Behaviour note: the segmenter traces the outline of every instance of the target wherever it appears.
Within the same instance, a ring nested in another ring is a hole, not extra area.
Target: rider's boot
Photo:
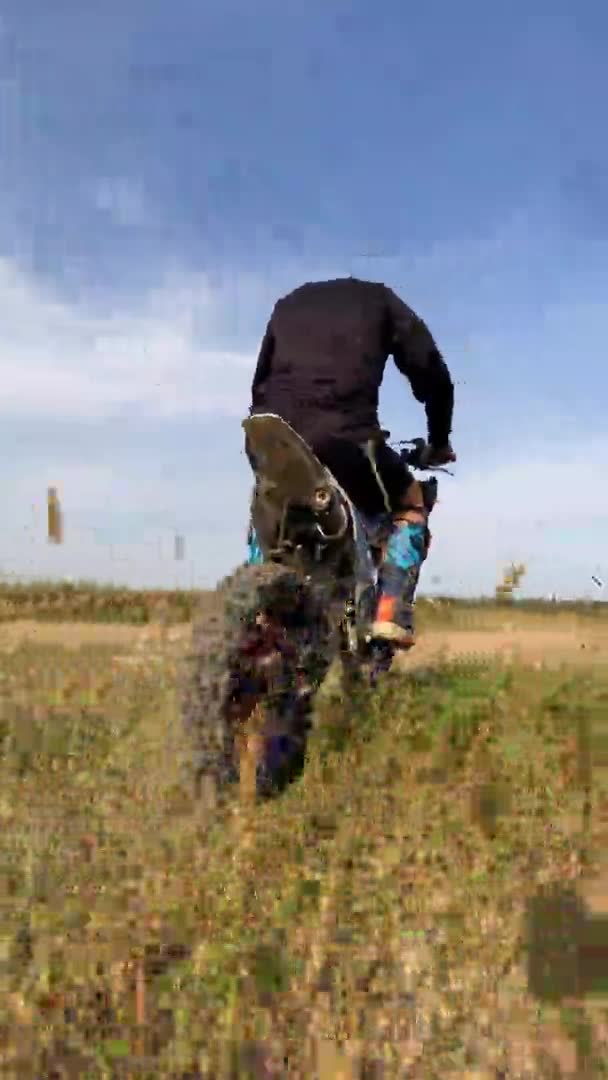
[[[414,601],[422,564],[427,556],[430,540],[428,525],[428,512],[422,504],[397,513],[393,520],[393,527],[379,576],[379,595],[375,619],[371,628],[371,639],[388,642],[399,649],[409,649],[415,644]]]

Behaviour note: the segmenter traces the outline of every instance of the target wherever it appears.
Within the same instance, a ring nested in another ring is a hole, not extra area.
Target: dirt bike
[[[218,586],[217,610],[202,609],[194,620],[192,646],[182,700],[182,717],[188,740],[194,751],[191,773],[195,796],[214,801],[237,778],[254,796],[271,794],[302,768],[314,697],[333,660],[339,657],[347,680],[368,679],[372,686],[391,663],[395,646],[373,640],[370,632],[375,613],[379,568],[391,530],[390,513],[366,521],[340,485],[291,426],[274,414],[261,414],[242,422],[256,479],[251,505],[248,562]],[[409,469],[424,469],[425,440],[418,439],[397,444],[402,459]],[[421,481],[426,506],[430,512],[437,498],[437,478]],[[250,761],[248,781],[244,778],[245,762]]]

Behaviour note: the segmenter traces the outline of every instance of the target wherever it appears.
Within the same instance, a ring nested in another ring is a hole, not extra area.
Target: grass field
[[[389,676],[377,696],[348,707],[331,679],[321,697],[305,775],[282,799],[204,830],[179,782],[180,735],[175,686],[188,626],[144,638],[134,627],[6,622],[0,635],[0,1072],[15,1077],[374,1077],[600,1077],[608,1074],[608,860],[608,726],[608,639],[604,617],[440,606],[424,610],[416,663]]]

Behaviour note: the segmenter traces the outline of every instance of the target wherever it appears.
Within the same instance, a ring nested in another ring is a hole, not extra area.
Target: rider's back
[[[378,427],[378,393],[390,347],[387,323],[386,288],[382,285],[350,278],[324,282],[306,283],[277,302],[266,333],[272,336],[272,355],[269,372],[253,388],[253,412],[270,411],[280,414],[308,439],[331,433],[362,439]]]
[[[304,284],[277,302],[273,311],[260,350],[252,387],[252,412],[273,412],[280,415],[311,442],[322,441],[328,436],[343,436],[358,443],[379,432],[378,409],[379,390],[388,356],[392,354],[399,370],[409,379],[415,398],[426,405],[430,440],[439,447],[448,441],[453,403],[453,387],[449,372],[425,323],[390,289],[383,284],[347,278]]]

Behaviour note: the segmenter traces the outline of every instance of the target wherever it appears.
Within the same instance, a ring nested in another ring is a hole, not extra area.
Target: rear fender
[[[289,424],[274,414],[260,414],[243,421],[246,437],[246,448],[256,479],[251,506],[251,518],[264,556],[268,557],[276,547],[294,538],[288,533],[298,531],[297,519],[311,546],[317,542],[329,552],[333,547],[335,554],[352,540],[352,524],[351,507],[332,475],[322,464],[306,443]]]

